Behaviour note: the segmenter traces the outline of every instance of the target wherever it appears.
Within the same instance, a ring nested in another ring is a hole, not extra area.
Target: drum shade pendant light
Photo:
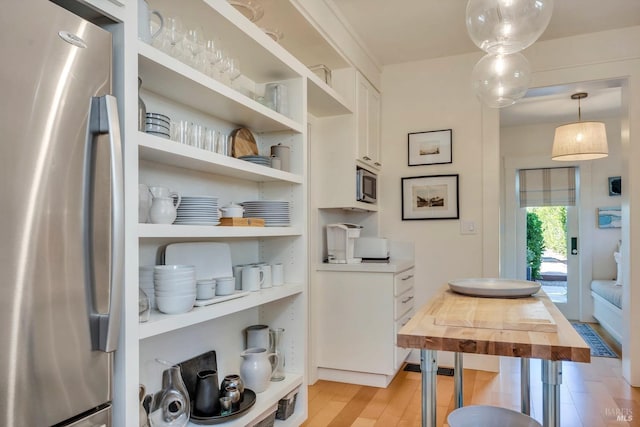
[[[589,160],[601,158],[608,156],[608,148],[605,125],[601,122],[585,121],[581,121],[581,111],[580,100],[585,98],[589,95],[584,92],[571,95],[571,99],[578,99],[578,122],[563,125],[556,128],[552,151],[552,160],[561,161],[572,161]]]
[[[532,45],[545,30],[551,18],[554,0],[469,0],[466,9],[466,24],[469,35],[473,42],[488,54],[479,61],[474,68],[472,79],[475,92],[480,101],[492,108],[499,108],[511,105],[526,94],[531,78],[530,66],[525,57],[518,52]]]

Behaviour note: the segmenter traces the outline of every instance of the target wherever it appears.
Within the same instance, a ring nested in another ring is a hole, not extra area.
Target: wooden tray
[[[239,128],[234,130],[231,134],[232,152],[233,157],[238,158],[244,156],[253,155],[257,155],[259,154],[256,142],[254,137],[252,133],[249,129],[245,128]]]
[[[243,226],[264,227],[266,222],[261,218],[251,218],[229,217],[221,217],[220,220],[220,226]]]
[[[517,330],[543,332],[557,332],[557,325],[541,299],[534,297],[514,299],[470,297],[456,294],[450,291],[444,293],[443,303],[436,312],[434,321],[436,325],[504,330]]]

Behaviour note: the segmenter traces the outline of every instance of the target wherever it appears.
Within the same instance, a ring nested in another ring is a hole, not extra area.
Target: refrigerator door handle
[[[124,186],[122,148],[116,98],[110,95],[98,97],[93,97],[91,104],[91,114],[89,122],[89,138],[94,141],[93,135],[108,134],[110,160],[109,164],[111,195],[111,210],[110,215],[111,223],[109,265],[108,295],[98,292],[96,288],[96,279],[94,275],[96,261],[92,255],[89,268],[90,276],[88,287],[92,341],[94,349],[106,352],[114,352],[117,348],[118,338],[120,327],[124,271]],[[101,307],[108,303],[108,310],[103,313],[96,307]],[[94,230],[95,225],[90,224],[89,238]],[[109,301],[98,301],[107,297]],[[89,191],[96,191],[93,187]]]

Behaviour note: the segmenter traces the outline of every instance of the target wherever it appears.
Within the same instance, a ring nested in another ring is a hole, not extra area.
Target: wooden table
[[[560,387],[562,380],[562,360],[590,363],[590,348],[542,290],[533,297],[513,299],[473,297],[454,293],[445,284],[429,302],[419,309],[410,321],[397,334],[397,345],[401,347],[421,349],[422,390],[422,427],[436,427],[436,392],[437,350],[455,352],[454,380],[456,391],[456,407],[462,406],[462,353],[469,353],[517,357],[522,358],[521,390],[522,394],[522,412],[529,415],[529,358],[542,359],[543,405],[543,426],[548,427],[560,427]]]

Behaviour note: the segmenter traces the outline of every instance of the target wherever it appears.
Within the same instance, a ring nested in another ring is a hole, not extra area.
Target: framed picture
[[[402,220],[459,219],[458,182],[458,174],[454,175],[439,175],[412,177],[402,178]]]
[[[408,165],[412,166],[442,164],[452,163],[452,129],[446,129],[448,130],[431,131],[411,133],[408,134]]]
[[[621,179],[620,175],[615,177],[609,177],[608,180],[609,196],[620,196],[621,194]]]
[[[598,208],[598,227],[602,229],[607,228],[621,228],[621,207],[605,207],[603,208]]]

